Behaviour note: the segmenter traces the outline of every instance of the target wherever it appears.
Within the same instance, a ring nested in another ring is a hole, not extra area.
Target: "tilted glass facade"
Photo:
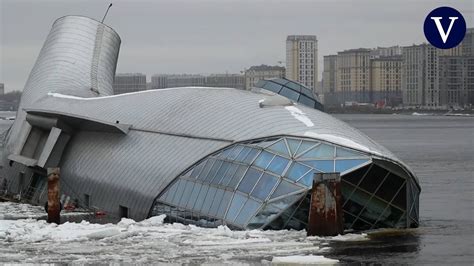
[[[313,93],[312,90],[296,82],[287,79],[281,78],[275,79],[261,80],[254,86],[256,87],[265,89],[274,92],[287,98],[295,102],[301,103],[306,106],[320,110],[324,109],[319,99],[318,95]]]
[[[167,220],[212,227],[225,224],[232,228],[267,228],[280,229],[285,228],[302,229],[306,228],[309,208],[309,192],[312,187],[314,173],[329,172],[340,172],[342,177],[342,192],[344,200],[345,228],[366,229],[380,227],[405,227],[407,203],[407,180],[373,163],[373,159],[367,154],[328,143],[313,140],[290,137],[281,137],[245,143],[235,144],[207,157],[189,169],[172,183],[156,200],[151,215],[167,214]],[[411,204],[414,213],[419,209]],[[417,213],[412,219],[417,223]]]

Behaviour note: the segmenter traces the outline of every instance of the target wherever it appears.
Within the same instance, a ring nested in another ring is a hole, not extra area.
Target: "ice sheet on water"
[[[307,237],[305,231],[263,231],[259,230],[243,231],[233,231],[224,225],[217,228],[203,228],[191,225],[163,223],[165,216],[158,216],[139,222],[129,219],[122,219],[118,224],[95,224],[84,221],[80,223],[49,224],[44,221],[32,219],[10,220],[0,220],[0,262],[35,263],[67,263],[71,262],[90,263],[116,262],[129,263],[150,263],[169,262],[181,264],[186,263],[244,263],[266,261],[272,261],[273,257],[320,255],[326,254],[330,248],[327,245],[328,239]],[[0,214],[2,214],[4,204],[0,203]]]
[[[296,256],[277,257],[273,257],[272,264],[278,265],[279,264],[286,264],[284,265],[293,264],[301,264],[305,265],[310,264],[334,264],[340,261],[332,259],[331,259],[318,255],[312,255],[302,256],[294,255]]]
[[[308,239],[320,240],[320,241],[324,240],[331,241],[348,241],[352,242],[357,241],[365,241],[369,240],[368,234],[364,233],[356,234],[352,233],[348,233],[348,234],[333,236],[328,237],[324,237],[314,236],[308,237]]]
[[[0,202],[0,219],[18,219],[35,218],[46,215],[43,207],[35,206],[28,204],[9,202]]]

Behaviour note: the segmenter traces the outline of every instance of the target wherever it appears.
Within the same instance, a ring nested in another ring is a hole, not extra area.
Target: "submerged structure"
[[[291,90],[292,95],[285,95],[286,87],[296,86],[289,80],[265,81],[252,92],[234,89],[193,87],[155,90],[113,96],[112,86],[120,45],[120,37],[112,28],[90,18],[66,15],[54,23],[25,86],[16,120],[3,139],[2,170],[3,186],[11,193],[21,194],[32,203],[43,204],[46,199],[46,168],[61,167],[61,193],[84,206],[103,210],[111,215],[128,217],[139,220],[155,215],[166,214],[167,220],[209,226],[227,225],[232,228],[305,229],[308,221],[309,195],[314,174],[337,172],[341,174],[345,229],[366,229],[382,227],[416,227],[418,223],[419,183],[411,170],[390,152],[357,130],[319,110],[321,106],[318,99],[310,95],[302,88]]]

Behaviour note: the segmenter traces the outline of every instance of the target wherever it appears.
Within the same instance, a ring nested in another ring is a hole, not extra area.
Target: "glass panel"
[[[280,90],[282,86],[278,84],[274,83],[270,81],[269,81],[262,87],[265,89],[278,93]]]
[[[237,169],[239,165],[235,164],[229,164],[229,167],[228,171],[225,172],[221,181],[220,182],[221,185],[227,186],[230,181],[237,170]]]
[[[265,224],[267,222],[275,218],[282,210],[278,208],[276,203],[272,203],[268,204],[262,209],[260,211],[255,217],[253,217],[249,223],[248,227],[251,228],[259,228]]]
[[[195,183],[194,187],[191,193],[191,195],[188,202],[187,201],[186,207],[189,209],[193,209],[193,207],[196,201],[202,186],[201,184],[197,183]]]
[[[332,160],[313,160],[309,161],[302,161],[302,163],[306,164],[322,172],[334,172],[334,161]]]
[[[169,189],[165,190],[159,197],[160,201],[161,200],[167,199],[166,198],[169,193]]]
[[[193,209],[197,211],[200,210],[203,204],[205,198],[207,194],[207,189],[208,191],[209,187],[208,185],[202,185],[201,189],[198,196],[194,206]]]
[[[369,202],[364,210],[360,215],[364,220],[369,222],[374,224],[377,220],[383,213],[388,204],[382,201],[377,198],[373,197]],[[385,218],[381,217],[382,219],[386,219],[386,216]]]
[[[279,156],[275,156],[268,167],[268,170],[279,175],[281,175],[287,166],[289,162],[289,160],[285,158]]]
[[[217,215],[215,216],[219,217],[224,218],[225,212],[226,211],[230,201],[231,201],[232,195],[233,193],[231,192],[226,190],[223,195],[222,200],[221,200]]]
[[[357,185],[364,176],[366,176],[366,174],[370,168],[374,166],[373,164],[366,166],[350,172],[341,177],[342,179],[343,180],[350,183],[354,185]]]
[[[210,212],[209,210],[209,215],[214,216],[216,216],[219,208],[220,203],[222,199],[224,192],[225,191],[221,189],[217,189],[215,196],[211,205]]]
[[[182,196],[179,203],[179,206],[186,207],[186,205],[189,199],[194,186],[194,182],[188,181],[186,181],[186,185]]]
[[[397,206],[400,208],[405,210],[406,208],[407,203],[406,202],[406,182],[402,187],[402,188],[399,192],[395,198],[392,202],[392,204]]]
[[[178,205],[181,197],[183,194],[186,183],[186,181],[181,179],[180,179],[178,184],[177,185],[177,189],[176,194],[175,194],[171,203],[175,204],[173,205]]]
[[[241,151],[242,151],[243,147],[239,145],[238,145],[234,146],[234,147],[232,151],[227,158],[230,160],[234,160],[238,156]]]
[[[190,176],[194,178],[198,178],[196,177],[198,176],[200,172],[203,168],[206,162],[207,161],[204,161],[202,162],[193,168],[193,169]]]
[[[211,183],[214,184],[219,184],[223,178],[227,171],[230,167],[231,163],[227,162],[223,162],[217,173],[213,179]]]
[[[258,208],[260,207],[261,203],[251,199],[248,199],[237,218],[236,217],[235,223],[241,225],[245,225],[250,218],[251,217],[255,214]]]
[[[310,168],[299,163],[293,162],[293,163],[287,172],[286,175],[288,178],[294,181],[298,180],[301,177],[305,174],[310,170]]]
[[[376,193],[377,196],[387,201],[388,202],[390,202],[395,195],[395,194],[402,185],[405,180],[396,175],[390,174]],[[371,171],[367,174],[366,178],[373,172]],[[372,168],[376,167],[374,165]]]
[[[203,169],[199,175],[198,179],[200,179],[202,180],[206,178],[207,177],[210,170],[215,160],[213,159],[208,159]]]
[[[218,153],[217,157],[222,158],[227,158],[228,156],[232,151],[234,147],[232,146],[230,147],[229,147],[224,150],[219,154]]]
[[[253,161],[260,150],[255,149],[251,149],[251,150],[247,155],[243,161],[243,162],[249,164],[253,162],[251,161]]]
[[[258,182],[251,194],[253,196],[259,199],[264,200],[265,200],[270,193],[277,182],[278,178],[274,176],[264,173]]]
[[[300,187],[289,182],[285,180],[281,180],[280,184],[278,186],[273,193],[270,199],[271,199],[284,195],[300,190],[304,189]]]
[[[216,194],[217,190],[215,187],[209,187],[207,194],[204,201],[203,207],[202,207],[200,212],[203,214],[208,214],[210,209],[210,207]]]
[[[222,161],[219,160],[215,160],[215,162],[211,168],[211,169],[208,174],[204,179],[205,182],[210,183],[211,183],[212,180],[217,173],[218,170],[222,164]]]
[[[283,85],[287,84],[289,81],[284,79],[279,78],[277,79],[272,79],[272,81],[277,83]]]
[[[301,142],[301,140],[291,139],[292,138],[288,138],[286,139],[291,152],[292,156],[295,156],[299,146],[300,146]]]
[[[344,207],[344,209],[348,210],[356,216],[358,216],[359,213],[362,209],[367,204],[369,200],[371,195],[365,192],[358,189],[356,189],[352,194],[348,201]],[[343,195],[348,193],[350,191],[346,191],[344,188]]]
[[[309,188],[311,188],[313,184],[314,175],[315,173],[314,171],[310,171],[301,178],[298,182],[304,185]]]
[[[253,143],[253,144],[263,148],[265,148],[271,145],[277,141],[279,139],[272,139],[274,140],[269,140],[262,142]]]
[[[336,157],[359,157],[364,155],[360,153],[355,151],[343,148],[337,147],[336,148]]]
[[[266,149],[273,151],[278,154],[284,155],[285,156],[289,156],[289,153],[285,143],[283,139],[281,139],[281,140],[270,146]]]
[[[296,153],[297,153],[299,157],[300,155],[300,154],[304,152],[310,148],[316,145],[317,144],[319,144],[319,142],[312,142],[304,140],[303,140]]]
[[[364,163],[368,162],[368,160],[362,160],[356,159],[354,160],[349,159],[345,160],[336,160],[335,165],[335,171],[338,172],[343,172],[350,169],[360,165]]]
[[[269,81],[264,80],[260,80],[256,83],[255,87],[262,88],[263,88],[263,86]]]
[[[386,174],[390,174],[383,168],[373,165],[370,170],[364,178],[359,185],[360,187],[369,192],[375,192],[380,183],[385,179],[385,180],[389,178],[391,177]],[[391,198],[387,201],[389,202]],[[388,177],[386,178],[385,178],[386,175]]]
[[[397,225],[397,220],[398,222],[403,214],[404,216],[404,212],[394,207],[389,205],[389,206],[380,217],[379,221],[375,226],[376,228],[383,227],[396,227]]]
[[[273,229],[280,230],[285,227],[284,226],[290,217],[291,213],[293,213],[300,200],[303,195],[304,194],[296,194],[298,195],[293,195],[279,200],[271,203],[272,204],[276,205],[276,207],[284,211],[275,219],[274,218],[266,229]],[[269,218],[267,222],[270,222]],[[298,228],[298,230],[300,229],[304,229],[302,228]]]
[[[302,91],[301,90],[301,86],[298,84],[294,82],[290,81],[290,82],[285,85],[285,86],[290,88],[298,92]]]
[[[313,94],[311,90],[307,88],[302,87],[301,92],[303,94],[311,98],[313,97]]]
[[[247,197],[245,197],[238,193],[235,193],[233,198],[226,216],[226,220],[232,222],[234,221],[242,206],[247,199]]]
[[[251,150],[251,148],[249,147],[243,147],[242,151],[240,153],[235,160],[243,162],[244,160]]]
[[[301,95],[298,102],[309,107],[314,108],[315,104],[315,101],[312,99],[304,95]]]
[[[316,147],[305,153],[300,157],[303,158],[312,158],[316,159],[325,158],[334,158],[334,146],[329,145],[325,144],[321,144]]]
[[[285,87],[284,86],[279,94],[292,100],[296,102],[297,101],[300,94],[299,93]]]
[[[249,168],[247,172],[239,185],[238,190],[245,193],[249,194],[252,190],[252,189],[258,180],[262,173],[262,172],[259,171],[253,168]]]
[[[171,203],[173,198],[176,193],[177,187],[177,185],[180,179],[177,180],[177,181],[168,188],[168,192],[165,199],[164,197],[163,200],[170,203]]]
[[[248,167],[246,166],[240,165],[237,169],[234,175],[230,181],[228,185],[230,187],[233,189],[235,189],[235,188],[240,181],[247,170]]]
[[[253,164],[263,169],[265,169],[268,165],[270,161],[273,157],[274,155],[266,151],[262,151]]]

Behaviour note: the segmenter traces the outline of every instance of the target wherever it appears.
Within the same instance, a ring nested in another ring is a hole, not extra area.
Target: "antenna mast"
[[[105,18],[107,15],[109,10],[112,6],[112,3],[110,3],[107,9],[101,22],[102,24],[104,22]]]

